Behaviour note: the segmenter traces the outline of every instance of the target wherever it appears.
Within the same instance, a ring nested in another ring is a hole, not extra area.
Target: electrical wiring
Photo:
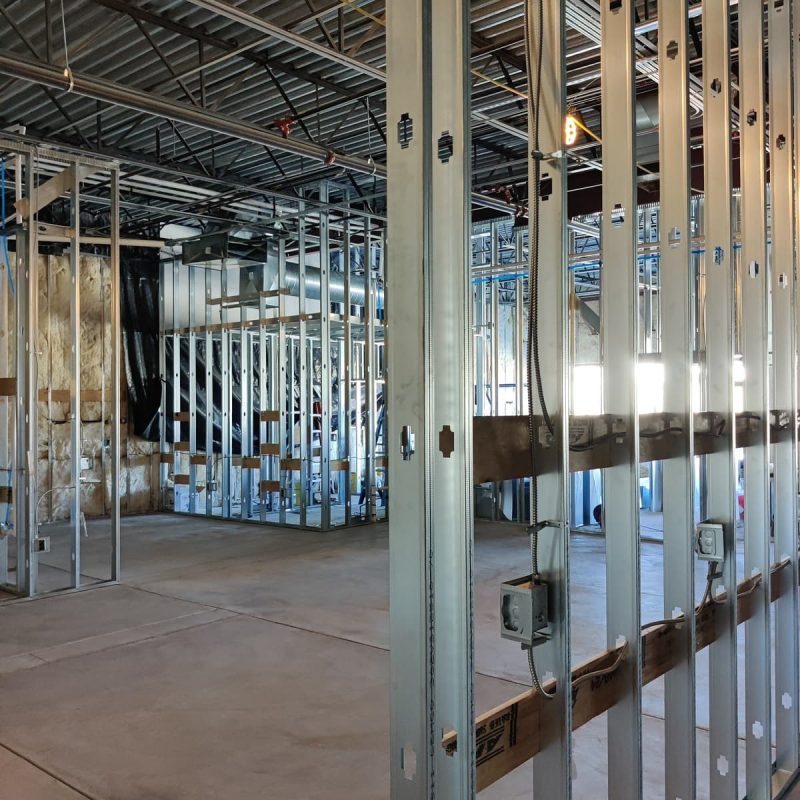
[[[749,596],[755,592],[757,588],[761,585],[762,581],[762,577],[760,574],[754,581],[752,586],[745,590],[737,592],[737,599]]]
[[[588,680],[613,673],[617,669],[624,659],[629,649],[627,641],[619,650],[616,659],[607,667],[595,670],[573,679],[572,686],[573,690],[582,683]]]
[[[641,626],[641,632],[652,628],[662,626],[673,626],[685,622],[685,617],[682,613],[680,616],[673,618],[668,618],[651,621]]]
[[[673,433],[684,433],[683,428],[679,427],[669,427],[655,431],[639,431],[640,438],[650,439],[651,438],[657,438],[663,435]]]
[[[585,444],[577,445],[579,444],[571,445],[569,447],[571,452],[580,452],[589,451],[609,441],[615,437],[615,434],[604,434],[591,440]]]
[[[726,601],[720,601],[713,597],[712,592],[713,584],[714,580],[722,577],[722,572],[716,570],[717,564],[714,562],[710,562],[708,570],[706,588],[700,603],[697,608],[698,613],[704,609],[710,602],[721,604]]]
[[[711,562],[709,566],[705,591],[700,603],[697,607],[695,613],[699,613],[705,608],[709,601],[712,601],[711,592],[714,580],[722,576],[722,573],[716,571],[716,562]],[[673,626],[685,622],[686,618],[684,613],[675,618],[654,620],[641,626],[641,631],[660,626]]]
[[[582,452],[589,451],[617,437],[620,434],[611,433],[600,436],[591,440],[585,444],[571,444],[569,448],[571,452]],[[683,428],[677,427],[669,427],[658,431],[646,432],[640,431],[640,438],[650,439],[673,433],[683,433]]]
[[[532,49],[529,13],[529,4],[525,4],[524,20],[526,60],[530,102],[532,107],[533,143],[533,179],[529,188],[533,195],[533,203],[529,202],[529,216],[530,224],[529,247],[528,349],[526,360],[529,440],[531,460],[531,478],[530,495],[531,499],[530,552],[532,581],[540,583],[538,559],[538,538],[541,526],[538,517],[538,490],[536,476],[536,423],[534,409],[533,383],[535,378],[542,415],[551,435],[554,427],[545,402],[541,378],[538,335],[538,289],[540,181],[541,166],[540,139],[540,108],[543,47],[543,0],[538,0],[536,7],[538,35],[535,76],[532,69]],[[555,698],[555,692],[547,692],[543,687],[539,678],[533,655],[533,647],[528,647],[528,664],[534,690],[549,699]]]

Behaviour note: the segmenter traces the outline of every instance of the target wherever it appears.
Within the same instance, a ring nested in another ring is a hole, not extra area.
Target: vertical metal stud
[[[168,406],[167,389],[166,341],[167,333],[166,289],[168,272],[166,262],[161,261],[159,265],[159,376],[161,388],[161,395],[159,411],[159,466],[158,470],[160,491],[159,496],[160,510],[166,507],[166,486],[168,474],[168,466],[165,462],[164,456],[168,453],[167,430],[167,410]]]
[[[351,240],[350,219],[346,217],[343,223],[341,253],[341,268],[344,274],[344,302],[341,307],[344,315],[343,337],[338,368],[338,378],[340,389],[339,398],[339,447],[338,458],[344,459],[347,466],[346,470],[338,473],[340,484],[340,492],[345,504],[345,525],[351,525],[351,497],[350,476],[357,462],[356,453],[351,452],[352,384],[351,364],[353,347],[351,303]],[[356,419],[360,414],[360,408],[356,407]]]
[[[71,530],[70,543],[70,563],[71,585],[74,589],[80,586],[81,568],[80,552],[81,542],[81,403],[81,340],[80,263],[80,180],[81,170],[76,166],[74,170],[74,181],[72,189],[72,202],[71,206],[73,235],[71,240],[70,263],[70,331],[72,339],[70,365],[70,407],[71,425],[70,429],[71,481],[70,526]]]
[[[258,302],[258,383],[259,387],[258,424],[258,439],[261,445],[274,440],[270,434],[274,425],[266,419],[264,411],[279,409],[275,392],[275,382],[270,380],[268,369],[269,358],[267,352],[266,313],[266,296],[268,289],[267,279],[270,250],[266,249],[261,274],[261,289]],[[259,518],[263,523],[266,519],[267,508],[272,496],[265,488],[265,481],[274,479],[273,458],[266,455],[261,451],[258,474]],[[279,294],[277,299],[279,304],[283,295]]]
[[[538,442],[555,451],[556,470],[538,476],[532,483],[531,494],[536,492],[537,515],[533,522],[547,523],[538,534],[538,561],[541,577],[549,585],[549,640],[531,652],[540,681],[550,674],[556,679],[555,696],[542,705],[540,722],[541,750],[533,759],[533,797],[566,798],[571,797],[571,685],[568,583],[569,568],[568,361],[568,290],[566,210],[567,194],[567,165],[562,142],[563,120],[566,112],[565,47],[565,5],[558,0],[548,0],[542,4],[529,3],[528,21],[529,55],[529,149],[532,154],[528,173],[529,197],[539,196],[538,202],[529,203],[529,258],[533,263],[534,277],[529,286],[534,338],[528,347],[531,359],[538,359],[540,370],[530,364],[528,396],[533,400],[533,413],[545,421],[542,429],[534,432]],[[496,371],[500,366],[497,352],[493,360],[493,413],[499,414]],[[541,74],[537,74],[535,64],[541,64]],[[537,371],[542,383],[537,387]]]
[[[12,418],[9,398],[3,394],[0,398],[0,477],[0,487],[10,491],[14,481],[10,473],[12,466],[13,437],[10,427]],[[0,535],[0,586],[7,584],[9,580],[9,539],[6,525],[11,521],[10,510],[11,498],[7,495],[0,499],[0,524],[3,535]],[[0,263],[0,331],[5,332],[11,329],[11,316],[9,312],[10,276],[11,264],[4,266]],[[7,334],[0,337],[0,379],[9,377],[9,358],[10,338]],[[0,251],[0,259],[5,262],[4,254]],[[0,240],[0,247],[4,247],[8,244]],[[5,159],[4,168],[8,169],[8,159]],[[0,224],[5,229],[5,222],[0,220]],[[6,235],[4,229],[1,234]]]
[[[768,8],[769,41],[770,137],[771,239],[772,379],[774,408],[788,413],[791,420],[797,420],[796,319],[795,212],[793,163],[795,152],[795,132],[793,128],[793,78],[792,25],[800,6],[770,0]],[[774,605],[775,638],[774,699],[776,738],[776,769],[783,782],[800,767],[799,756],[798,702],[800,693],[798,616],[797,497],[797,426],[792,424],[792,436],[775,442],[772,457],[774,476],[774,561],[789,559],[791,564],[780,572],[780,594]]]
[[[111,398],[111,506],[110,510],[111,522],[112,556],[111,579],[118,582],[121,574],[120,560],[121,526],[120,494],[121,430],[121,332],[119,210],[119,170],[116,165],[111,168],[110,193],[110,280],[111,345],[112,353],[111,376],[112,385]]]
[[[638,280],[637,249],[638,231],[634,173],[634,56],[633,41],[634,0],[601,0],[602,51],[603,213],[602,223],[601,322],[604,412],[621,419],[625,429],[619,464],[605,470],[603,506],[605,529],[612,533],[606,538],[607,640],[610,649],[627,643],[628,651],[619,668],[623,672],[624,692],[608,713],[608,793],[612,800],[640,797],[642,776],[641,732],[640,573],[639,528],[639,441],[636,393],[636,371],[638,347]]]
[[[664,371],[664,412],[681,428],[678,453],[663,462],[664,618],[669,619],[682,615],[685,621],[676,629],[676,647],[680,654],[676,664],[665,676],[665,797],[689,800],[695,797],[696,775],[695,717],[695,657],[694,542],[690,534],[694,526],[693,484],[694,470],[692,371],[694,344],[695,277],[692,269],[689,194],[688,14],[686,0],[658,0],[659,82],[660,211],[659,222],[662,333],[661,348]],[[650,259],[645,259],[645,271],[651,273]],[[648,287],[646,301],[648,307],[653,296]]]
[[[192,265],[186,265],[183,270],[187,273],[188,283],[189,310],[187,335],[188,345],[188,386],[189,404],[187,426],[188,432],[189,452],[192,456],[196,456],[197,448],[196,422],[197,418],[197,381],[196,376],[197,354],[197,327],[198,321],[196,297],[197,291],[197,273],[199,268]],[[197,513],[197,468],[190,457],[188,466],[189,484],[188,488],[189,496],[189,502],[187,510],[191,513]]]
[[[211,327],[212,323],[212,306],[210,302],[212,297],[214,272],[209,267],[204,267],[205,305],[205,450],[206,459],[205,474],[206,496],[206,515],[210,517],[213,513],[213,501],[215,492],[216,478],[214,470],[214,381],[213,377],[214,357],[214,339]]]
[[[320,467],[321,491],[321,530],[329,530],[331,526],[330,462],[332,393],[331,388],[331,323],[330,280],[330,243],[329,214],[327,210],[328,196],[328,186],[326,181],[320,185],[319,229],[320,233],[320,315],[321,381],[320,398],[321,402]]]
[[[739,5],[739,61],[741,156],[741,218],[742,246],[738,277],[741,287],[742,330],[741,335],[744,372],[744,411],[760,420],[759,432],[753,445],[744,449],[745,517],[744,567],[747,578],[760,573],[761,579],[752,596],[753,615],[745,622],[745,679],[746,793],[749,800],[764,800],[771,797],[771,665],[770,642],[770,585],[769,434],[768,337],[768,288],[770,284],[767,257],[765,180],[764,23],[763,5],[759,1]]]
[[[307,220],[304,203],[301,199],[298,204],[300,210],[298,240],[299,298],[299,312],[300,318],[297,345],[299,352],[299,373],[296,378],[299,383],[299,410],[300,498],[300,527],[306,527],[308,518],[307,514],[310,494],[309,485],[311,478],[311,456],[309,451],[311,435],[310,428],[313,423],[309,410],[314,398],[309,396],[309,373],[313,371],[313,361],[309,366],[307,324],[305,317],[307,313],[306,294],[306,232]],[[292,408],[294,403],[294,380],[292,386]]]
[[[372,251],[373,243],[370,217],[365,217],[364,224],[365,303],[364,379],[366,408],[365,443],[365,482],[367,517],[370,521],[375,521],[377,516],[376,436],[377,416],[377,366],[375,362],[375,291],[372,270]]]
[[[15,480],[13,491],[15,510],[15,528],[17,543],[17,592],[32,597],[37,591],[38,557],[34,550],[34,541],[37,535],[37,479],[38,437],[36,420],[38,396],[38,373],[36,356],[38,320],[38,250],[32,201],[22,222],[24,227],[17,235],[17,277],[16,314],[17,336],[16,371],[16,435]],[[29,150],[24,160],[24,197],[34,197],[35,185],[34,174],[36,162],[36,155]]]
[[[295,407],[295,396],[293,376],[294,372],[294,344],[287,339],[285,324],[278,327],[277,341],[273,340],[273,348],[271,358],[271,379],[277,386],[276,398],[280,415],[277,427],[279,450],[277,465],[278,470],[282,470],[280,461],[289,440],[293,449],[285,454],[287,458],[293,458]],[[288,477],[281,480],[280,512],[279,517],[282,524],[286,523],[286,506],[292,496],[293,489],[292,482],[293,473],[288,470]],[[278,288],[281,292],[285,285],[286,251],[286,239],[282,236],[279,242],[278,261]],[[285,299],[283,294],[279,294],[278,312],[280,317],[285,316]],[[303,324],[302,317],[304,288],[301,283],[300,293],[301,328]],[[301,457],[301,471],[303,462]]]
[[[474,711],[473,707],[471,422],[473,401],[468,236],[469,105],[467,76],[469,5],[459,0],[418,0],[414,3],[387,5],[387,50],[389,142],[388,148],[389,192],[388,318],[391,323],[390,366],[389,455],[392,474],[390,554],[391,672],[391,787],[394,800],[422,800],[431,796],[469,798],[475,793]],[[458,736],[458,751],[448,756],[441,744],[442,733],[454,729]]]
[[[708,519],[723,525],[725,549],[721,580],[717,581],[713,591],[726,591],[726,600],[717,609],[717,638],[709,647],[709,768],[711,800],[729,800],[737,796],[738,766],[737,702],[738,690],[737,665],[737,606],[734,589],[737,585],[735,427],[734,407],[735,299],[735,270],[731,218],[732,179],[731,174],[730,17],[729,0],[703,0],[702,10],[705,42],[703,49],[703,93],[704,187],[703,224],[705,237],[703,327],[704,332],[703,379],[707,410],[720,416],[724,446],[706,456],[706,481],[705,502]]]
[[[172,395],[167,415],[167,423],[172,433],[171,439],[172,453],[173,488],[173,507],[177,512],[179,503],[179,488],[173,477],[180,473],[181,465],[181,453],[176,444],[182,440],[183,424],[179,416],[181,409],[181,336],[180,331],[182,319],[180,315],[182,305],[178,298],[182,297],[181,290],[181,284],[184,270],[180,261],[174,259],[172,269],[172,290],[170,300],[171,307],[172,363]]]
[[[227,261],[223,258],[220,277],[221,282],[220,303],[220,333],[222,397],[221,436],[221,478],[222,517],[228,520],[231,516],[231,497],[232,491],[231,480],[233,468],[232,463],[232,391],[231,350],[231,334],[228,325],[228,315],[226,311],[228,294],[229,272]]]
[[[243,287],[241,270],[239,270],[239,320],[238,339],[239,337],[240,429],[241,433],[239,478],[240,484],[240,518],[244,520],[249,519],[252,513],[252,470],[245,465],[244,458],[252,456],[252,447],[253,443],[252,428],[253,411],[252,404],[252,345],[247,323],[247,311],[242,299]]]

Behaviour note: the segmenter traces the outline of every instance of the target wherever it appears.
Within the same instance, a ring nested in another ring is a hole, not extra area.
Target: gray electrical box
[[[698,559],[713,562],[720,562],[724,561],[725,554],[724,533],[724,528],[721,523],[703,522],[697,526],[696,533],[695,548]]]
[[[50,537],[38,537],[33,539],[31,548],[34,553],[50,553]]]
[[[547,585],[543,583],[535,584],[530,575],[501,585],[501,637],[519,642],[525,646],[532,646],[537,643],[535,634],[548,626],[548,618]]]

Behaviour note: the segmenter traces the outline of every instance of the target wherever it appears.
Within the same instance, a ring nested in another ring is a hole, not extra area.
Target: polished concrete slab
[[[0,605],[0,742],[28,760],[14,770],[40,768],[68,788],[99,800],[177,800],[187,798],[375,798],[388,797],[388,527],[383,525],[326,533],[279,529],[169,515],[125,518],[123,528],[123,584]],[[521,527],[478,522],[476,536],[476,706],[480,713],[525,689],[530,679],[520,647],[500,638],[496,615],[499,582],[527,572],[528,542]],[[578,661],[603,649],[605,572],[603,538],[582,535],[572,537],[573,660]],[[597,800],[605,795],[606,725],[598,718],[575,735],[575,798]],[[646,798],[663,798],[663,693],[655,683],[644,696]],[[643,619],[661,617],[660,543],[643,543]],[[480,795],[488,800],[520,800],[531,797],[531,766],[526,764]],[[88,576],[102,577],[109,554],[104,523],[95,523],[84,543],[83,567]],[[38,800],[33,785],[14,777],[14,800]],[[707,764],[707,735],[699,730],[698,751],[701,765]],[[53,529],[55,552],[63,545]],[[0,776],[0,800],[7,785]]]

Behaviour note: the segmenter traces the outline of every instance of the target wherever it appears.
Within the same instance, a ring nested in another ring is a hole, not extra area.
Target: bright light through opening
[[[568,114],[565,119],[564,124],[564,140],[566,146],[571,146],[575,144],[577,140],[579,128],[576,118],[572,115]]]
[[[572,399],[572,413],[576,415],[597,415],[602,413],[602,373],[600,365],[578,365],[573,368]],[[638,363],[636,377],[638,410],[640,414],[659,413],[664,410],[664,364],[643,361]],[[692,368],[694,411],[700,411],[701,369],[696,363]]]

